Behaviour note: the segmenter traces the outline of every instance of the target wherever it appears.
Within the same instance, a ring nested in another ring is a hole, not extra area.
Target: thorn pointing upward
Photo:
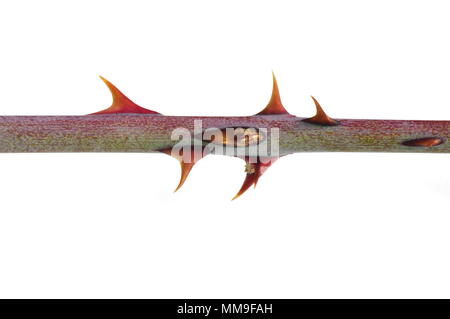
[[[289,115],[289,114],[286,110],[282,104],[278,87],[276,78],[273,72],[272,71],[273,80],[273,84],[272,95],[270,100],[267,106],[260,112],[255,115],[282,115],[284,114]]]
[[[312,96],[311,97],[315,103],[316,109],[316,115],[313,117],[305,119],[303,121],[314,124],[326,126],[333,126],[341,124],[338,121],[331,118],[326,114],[322,108],[317,100]]]
[[[132,101],[122,93],[119,89],[106,79],[101,76],[99,76],[103,82],[107,85],[112,95],[113,101],[112,105],[108,108],[104,110],[94,113],[89,115],[105,114],[128,113],[154,114],[160,114],[156,112],[139,106]]]

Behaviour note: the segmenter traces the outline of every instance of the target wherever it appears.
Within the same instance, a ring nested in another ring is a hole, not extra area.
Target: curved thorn
[[[269,157],[267,158],[258,158],[256,163],[251,163],[249,158],[244,159],[246,162],[245,171],[247,174],[242,186],[238,193],[234,196],[232,200],[236,199],[248,190],[252,185],[256,186],[259,179],[265,172],[279,157]]]
[[[99,76],[102,81],[106,84],[111,93],[113,101],[110,107],[101,111],[89,114],[90,115],[106,114],[125,113],[134,113],[155,114],[159,114],[159,113],[142,107],[138,105],[132,101],[126,96],[114,85],[102,76]]]
[[[113,105],[118,103],[119,102],[123,101],[122,100],[133,103],[130,99],[123,94],[118,88],[105,78],[100,75],[99,76],[102,81],[103,81],[110,91],[113,99]]]
[[[311,96],[312,100],[313,100],[316,107],[316,117],[327,118],[329,118],[328,117],[319,103],[315,98],[314,96]]]
[[[238,192],[232,199],[233,200],[234,200],[241,196],[246,191],[254,184],[255,184],[255,178],[256,174],[254,173],[249,174],[249,172],[246,176],[246,177],[241,188]]]
[[[174,192],[176,192],[182,187],[186,180],[195,163],[186,163],[182,161],[180,161],[181,170],[181,174],[179,183]]]
[[[190,173],[194,165],[208,153],[204,154],[203,149],[196,150],[195,148],[191,148],[188,153],[184,154],[185,149],[181,149],[181,153],[177,154],[172,152],[172,148],[159,149],[159,152],[169,155],[179,161],[181,169],[181,174],[179,183],[174,192],[176,192],[182,187]]]
[[[289,114],[286,110],[282,104],[280,95],[276,78],[274,73],[272,70],[273,83],[272,94],[269,102],[267,106],[260,112],[255,115],[272,115]]]
[[[317,100],[312,96],[311,97],[315,103],[316,109],[316,115],[310,118],[304,119],[303,121],[314,124],[322,125],[327,126],[333,126],[338,125],[341,123],[340,122],[329,117],[325,112]]]
[[[269,102],[269,105],[274,105],[281,106],[282,108],[282,104],[279,90],[276,77],[273,71],[272,70],[273,85],[271,98]]]

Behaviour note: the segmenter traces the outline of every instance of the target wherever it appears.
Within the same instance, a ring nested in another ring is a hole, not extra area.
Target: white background
[[[160,298],[227,297],[450,297],[450,171],[450,155],[311,153],[283,157],[262,177],[256,190],[251,189],[235,202],[230,200],[244,180],[243,162],[239,159],[213,156],[200,161],[182,189],[174,195],[180,172],[178,161],[160,154],[0,154],[0,297],[156,297]],[[441,1],[188,1],[1,1],[0,6],[0,115],[79,115],[97,111],[110,105],[110,94],[96,75],[104,75],[139,104],[167,115],[250,115],[258,112],[267,104],[271,89],[271,69],[276,72],[285,108],[301,117],[315,114],[309,95],[315,95],[331,117],[344,118],[450,120],[450,23],[448,2]]]

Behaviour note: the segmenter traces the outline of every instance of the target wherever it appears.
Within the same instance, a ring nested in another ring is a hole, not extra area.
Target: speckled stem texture
[[[0,116],[0,152],[8,153],[31,152],[154,152],[174,146],[178,141],[172,139],[172,131],[178,127],[194,131],[194,120],[202,120],[202,129],[232,127],[279,128],[279,151],[281,155],[299,152],[417,152],[450,153],[450,121],[371,120],[338,119],[341,125],[325,126],[304,122],[302,118],[285,115],[259,115],[248,117],[184,117],[147,114],[106,114],[104,115],[72,116]],[[430,147],[413,147],[402,144],[406,141],[432,137],[442,139],[442,144]]]

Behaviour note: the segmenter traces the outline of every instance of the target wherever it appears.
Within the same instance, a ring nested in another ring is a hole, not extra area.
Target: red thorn
[[[182,186],[186,180],[195,163],[186,163],[182,161],[180,161],[181,169],[181,175],[179,183],[174,192],[177,192]]]
[[[203,153],[203,149],[196,150],[194,147],[192,147],[189,154],[183,154],[183,150],[182,148],[180,154],[172,154],[172,148],[163,149],[159,151],[173,157],[177,159],[180,163],[181,170],[181,174],[179,183],[174,192],[176,192],[182,187],[190,173],[195,164],[206,155],[208,155]]]
[[[107,80],[100,75],[101,80],[106,84],[110,91],[112,95],[113,101],[112,105],[108,108],[104,110],[94,113],[88,115],[106,114],[129,113],[152,114],[160,114],[156,112],[139,106],[133,102],[120,91],[120,90]]]
[[[273,72],[272,71],[273,81],[273,86],[272,95],[270,100],[267,106],[260,112],[255,115],[280,115],[284,114],[289,115],[289,114],[286,110],[282,104],[276,78]]]
[[[313,124],[328,126],[333,126],[341,124],[337,121],[329,117],[324,111],[317,100],[312,96],[311,97],[315,103],[316,109],[316,115],[313,117],[302,120],[304,121]]]
[[[443,143],[444,143],[444,139],[435,137],[425,137],[427,138],[423,138],[408,140],[403,142],[402,144],[406,146],[419,147],[430,147],[437,146]]]
[[[256,185],[256,182],[258,178],[256,174],[255,173],[251,174],[247,173],[247,174],[243,183],[240,190],[239,191],[232,199],[233,200],[237,199],[239,197],[253,185]]]
[[[263,162],[258,158],[256,163],[250,163],[249,158],[245,158],[246,164],[245,170],[247,173],[245,179],[241,188],[238,192],[232,199],[233,200],[239,197],[249,189],[253,184],[256,188],[256,185],[259,179],[263,174],[278,158],[272,157],[273,158],[268,158]]]

